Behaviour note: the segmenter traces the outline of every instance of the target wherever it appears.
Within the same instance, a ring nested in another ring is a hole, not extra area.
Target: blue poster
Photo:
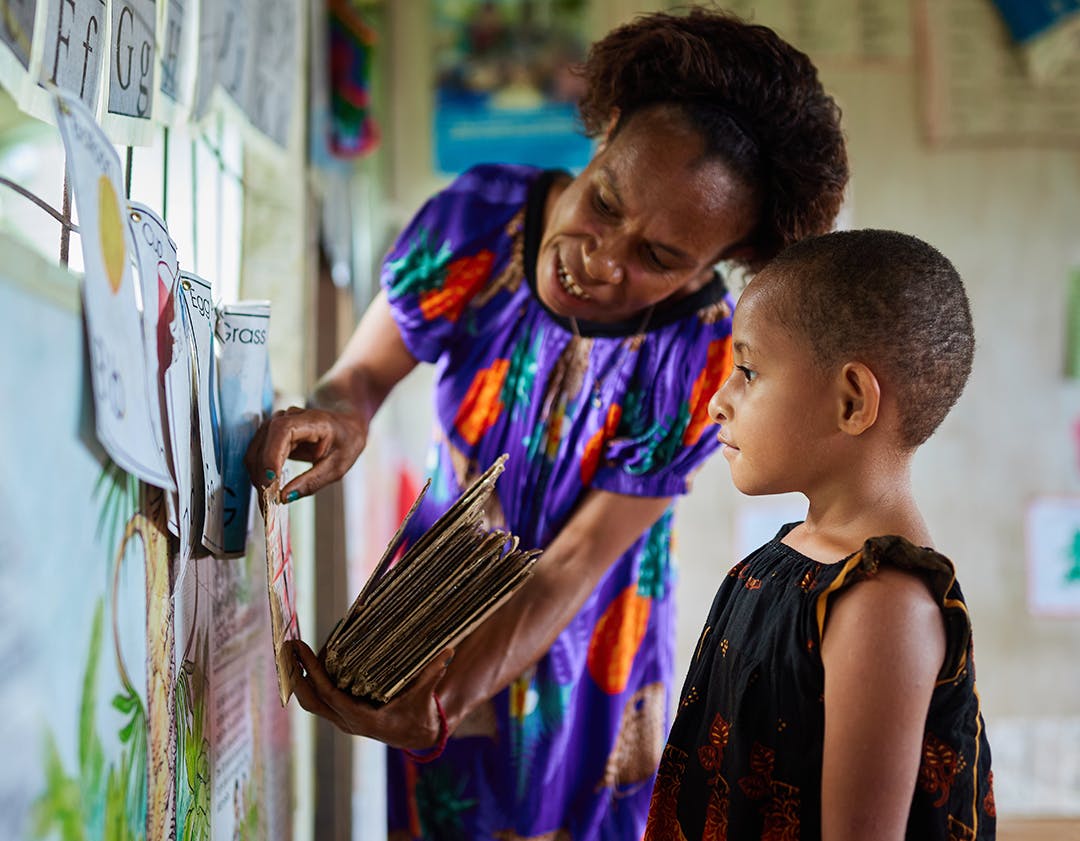
[[[1023,44],[1047,32],[1064,20],[1080,13],[1080,0],[994,0],[1014,40],[1018,43]]]
[[[579,170],[588,163],[593,142],[582,133],[575,106],[584,86],[571,69],[584,58],[587,45],[583,36],[587,0],[489,0],[469,3],[433,0],[433,23],[435,35],[435,67],[434,146],[436,170],[444,174],[456,174],[474,164],[485,162],[519,163]]]

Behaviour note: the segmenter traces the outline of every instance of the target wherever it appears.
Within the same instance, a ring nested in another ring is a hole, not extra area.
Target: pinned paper
[[[0,42],[6,45],[24,69],[28,70],[33,39],[36,8],[36,0],[5,0],[0,6]]]
[[[196,374],[195,405],[199,438],[198,454],[201,458],[204,504],[202,515],[202,544],[215,555],[223,552],[222,527],[223,490],[220,472],[220,447],[217,431],[218,408],[217,404],[213,341],[215,313],[210,282],[200,276],[181,271],[181,278],[185,285],[193,324],[195,367]]]
[[[279,693],[282,706],[286,705],[298,678],[299,667],[295,658],[283,650],[287,641],[300,639],[299,623],[296,612],[296,593],[293,577],[288,508],[279,502],[281,483],[276,481],[262,491],[260,498],[260,510],[264,525],[267,581],[275,659],[277,670]]]
[[[148,120],[152,112],[154,88],[156,25],[157,18],[154,0],[113,0],[111,10],[109,77],[107,107],[108,113]]]
[[[196,19],[193,13],[197,5],[196,0],[165,0],[163,9],[162,46],[160,57],[160,90],[163,95],[164,115],[154,115],[168,120],[179,112],[178,106],[190,105],[194,75],[194,43],[197,32]]]
[[[268,364],[268,338],[270,315],[270,303],[266,301],[226,304],[218,311],[216,333],[222,455],[222,479],[224,487],[223,528],[224,551],[228,554],[241,554],[245,551],[251,500],[251,482],[244,461],[248,445],[267,414],[264,398]]]
[[[205,509],[199,442],[199,425],[194,422],[197,364],[194,354],[195,341],[193,320],[187,290],[183,282],[178,279],[172,297],[174,313],[170,323],[171,358],[164,379],[171,454],[177,486],[176,498],[169,511],[170,528],[179,539],[179,576],[183,575],[187,562],[201,545],[201,529],[196,530],[196,522]]]
[[[124,470],[157,487],[170,488],[174,485],[159,442],[162,432],[154,429],[155,416],[160,425],[160,414],[150,411],[158,396],[149,394],[139,292],[127,259],[134,249],[124,215],[126,207],[121,186],[121,165],[114,148],[77,96],[56,90],[54,107],[64,144],[79,220],[85,270],[82,291],[94,396],[96,434],[110,456]]]
[[[178,276],[177,249],[160,217],[147,206],[134,202],[128,202],[128,226],[135,249],[135,263],[142,303],[142,324],[148,404],[148,411],[160,456],[175,478],[169,455],[165,417],[164,373],[171,360],[171,344],[170,323],[173,307],[171,298]],[[175,480],[163,489],[170,491],[176,491]]]
[[[1033,615],[1080,617],[1080,497],[1040,497],[1032,502],[1027,510],[1026,525],[1028,584],[1028,607]]]
[[[54,85],[63,91],[73,94],[89,109],[95,109],[98,98],[103,58],[106,54],[107,8],[104,0],[63,0],[63,2],[50,2],[44,34],[44,49],[41,67],[40,82]]]

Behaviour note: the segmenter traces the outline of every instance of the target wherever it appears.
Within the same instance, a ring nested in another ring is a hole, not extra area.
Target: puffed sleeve
[[[967,665],[971,647],[971,624],[967,609],[957,584],[954,566],[950,559],[931,549],[916,546],[904,538],[891,535],[869,538],[860,550],[844,562],[845,566],[831,585],[819,595],[814,618],[816,635],[819,644],[823,636],[827,615],[836,596],[859,583],[875,576],[881,567],[891,567],[924,578],[942,611],[946,630],[946,654],[938,678],[939,682],[955,680]]]
[[[486,329],[495,329],[492,318],[515,290],[489,288],[514,271],[514,260],[520,261],[520,234],[528,188],[535,173],[522,167],[478,166],[459,176],[452,184],[428,200],[398,237],[383,262],[380,282],[389,299],[391,311],[407,347],[416,359],[434,363],[448,346],[466,336],[474,341]]]
[[[708,417],[708,402],[731,371],[731,300],[728,296],[715,305],[661,331],[644,343],[634,377],[623,397],[614,436],[607,442],[592,484],[595,488],[637,496],[673,496],[688,493],[693,475],[718,447],[717,428]]]

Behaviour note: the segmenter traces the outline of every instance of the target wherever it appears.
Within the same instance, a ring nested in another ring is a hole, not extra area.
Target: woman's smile
[[[560,256],[556,253],[556,271],[557,277],[562,288],[568,295],[583,301],[591,300],[591,296],[577,283],[573,276],[562,261]]]

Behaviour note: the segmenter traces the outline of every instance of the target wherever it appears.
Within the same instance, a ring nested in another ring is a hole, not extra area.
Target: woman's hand
[[[328,720],[345,733],[370,737],[393,747],[417,751],[430,749],[439,741],[441,724],[434,693],[454,653],[453,649],[445,649],[421,672],[410,686],[385,705],[376,706],[337,688],[317,655],[303,642],[296,641],[290,644],[304,672],[294,687],[294,694],[303,708]]]
[[[342,477],[353,464],[366,445],[368,426],[392,388],[418,364],[408,349],[393,318],[385,292],[380,292],[369,307],[338,359],[316,386],[309,409],[294,407],[274,413],[257,431],[246,453],[245,464],[256,487],[265,487],[279,475],[286,459],[309,461],[313,467],[294,478],[282,488],[280,500],[287,502],[311,494]]]
[[[309,495],[342,477],[354,463],[366,444],[367,425],[358,413],[345,406],[303,409],[294,407],[275,412],[256,432],[246,452],[245,461],[251,479],[258,488],[267,485],[281,472],[286,458],[310,462],[312,467],[295,477],[282,488],[280,499],[285,503]]]

